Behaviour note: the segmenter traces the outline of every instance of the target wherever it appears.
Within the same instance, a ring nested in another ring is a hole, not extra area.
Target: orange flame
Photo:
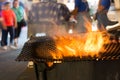
[[[52,52],[51,53],[54,59],[62,59],[64,57],[79,57],[81,58],[85,56],[89,56],[94,57],[94,56],[98,57],[99,56],[99,52],[105,49],[102,49],[104,44],[109,41],[109,37],[108,39],[109,36],[105,37],[103,33],[97,30],[96,31],[92,31],[92,27],[90,26],[92,26],[88,21],[85,25],[88,30],[88,32],[87,33],[77,34],[73,35],[75,34],[67,34],[63,36],[58,36],[54,37],[56,45],[57,51],[56,53]]]
[[[93,56],[91,57],[96,56],[98,56],[98,54],[101,49],[103,45],[103,42],[105,41],[103,41],[101,33],[92,33],[92,32],[85,35],[87,36],[83,38],[81,35],[74,36],[68,35],[70,36],[57,37],[56,41],[55,39],[56,43],[57,51],[57,55],[55,54],[53,54],[53,56],[55,59],[71,56],[72,58],[72,56],[76,57],[80,56],[78,57],[89,56]]]

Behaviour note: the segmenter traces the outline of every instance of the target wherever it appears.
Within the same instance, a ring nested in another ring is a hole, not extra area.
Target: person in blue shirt
[[[98,21],[98,26],[99,30],[106,30],[106,27],[109,26],[117,25],[118,24],[119,25],[118,21],[110,21],[107,15],[108,12],[111,5],[111,0],[99,0],[98,7],[96,14],[96,18]]]
[[[75,0],[75,7],[71,14],[74,15],[75,19],[76,17],[77,23],[75,27],[75,32],[78,33],[83,33],[88,31],[88,29],[86,25],[89,21],[91,23],[92,22],[89,12],[89,6],[87,0]]]
[[[78,12],[81,12],[88,11],[89,7],[87,1],[85,0],[75,0],[75,8],[78,8]]]

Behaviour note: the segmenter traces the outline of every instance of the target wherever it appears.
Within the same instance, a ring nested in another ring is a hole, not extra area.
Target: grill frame
[[[61,80],[61,77],[63,77],[63,76],[55,77],[54,79],[53,75],[57,75],[59,74],[55,72],[57,71],[61,71],[62,69],[66,70],[66,69],[68,70],[67,74],[67,78],[66,76],[65,79],[73,80],[73,77],[75,77],[74,80],[81,80],[79,79],[86,80],[107,80],[106,77],[110,78],[111,76],[111,74],[105,73],[105,77],[103,74],[103,73],[106,69],[106,71],[112,70],[111,71],[115,78],[115,75],[120,74],[120,69],[117,67],[120,67],[120,43],[115,43],[105,44],[104,46],[106,50],[104,52],[100,52],[101,56],[99,57],[90,57],[90,56],[79,58],[81,57],[65,57],[62,59],[57,59],[38,57],[34,56],[35,52],[35,46],[39,46],[39,43],[41,43],[43,44],[47,42],[52,42],[53,45],[54,43],[54,39],[48,36],[43,36],[45,37],[34,37],[30,39],[30,40],[25,43],[20,54],[16,59],[16,61],[33,61],[34,63],[34,67],[36,75],[36,79],[38,80],[42,77],[43,80],[51,80],[55,79],[57,80]],[[74,73],[70,74],[69,70],[75,70],[73,69],[77,70],[75,72],[78,70],[80,70],[77,73]],[[47,64],[47,62],[51,62],[55,63],[53,65],[49,67]],[[89,74],[87,74],[86,67],[86,66],[89,71]],[[78,76],[78,74],[79,73],[80,73],[82,77]],[[85,66],[85,67],[81,68],[78,67],[81,66]],[[72,76],[72,74],[76,74],[77,76]],[[57,61],[61,61],[61,63],[57,63]],[[110,49],[111,49],[114,48],[113,51],[109,50]],[[80,72],[81,69],[84,72]],[[67,71],[63,71],[62,73],[66,72]],[[94,75],[96,76],[98,77],[94,77]],[[110,79],[110,80],[114,80],[113,79]],[[109,67],[109,69],[106,68]],[[42,76],[40,75],[41,73],[42,75]],[[69,74],[70,77],[68,77]],[[117,80],[118,79],[114,79],[115,80]],[[114,71],[115,68],[115,73]],[[92,70],[92,75],[91,73]],[[88,78],[85,77],[87,76]],[[118,69],[118,73],[117,71]],[[77,65],[78,64],[80,65]],[[101,65],[103,66],[100,66]],[[62,67],[59,67],[60,66]],[[72,67],[69,67],[70,66]],[[108,67],[105,67],[106,66]],[[85,76],[82,76],[83,75]]]
[[[39,71],[39,69],[41,65],[39,63],[35,63],[35,68],[37,80],[42,77],[43,79],[44,80],[59,80],[63,79],[68,80],[120,80],[120,60],[102,60],[98,61],[81,61],[69,62],[65,62],[57,64],[55,62],[54,66],[53,66],[49,68],[44,69],[43,71]],[[39,75],[41,74],[44,76]]]
[[[64,57],[64,55],[62,59],[60,58],[61,59],[57,58],[59,59],[53,59],[49,52],[50,50],[55,52],[57,50],[56,47],[55,43],[53,38],[48,36],[44,36],[42,37],[34,37],[27,41],[24,45],[20,54],[16,59],[16,61],[35,61],[40,62],[55,61],[61,61],[66,62],[84,60],[111,60],[116,59],[114,60],[120,59],[120,43],[114,43],[112,42],[108,44],[104,44],[103,46],[105,50],[100,52],[99,51],[99,55],[98,57],[96,56],[93,57],[89,56],[76,57],[72,56],[74,57],[67,56],[69,57]],[[36,51],[36,47],[37,48],[41,49],[39,51],[39,55]]]

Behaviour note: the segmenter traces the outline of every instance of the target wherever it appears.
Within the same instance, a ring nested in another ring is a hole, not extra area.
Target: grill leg
[[[47,71],[45,69],[42,73],[43,77],[43,80],[47,80]]]
[[[34,67],[36,76],[36,80],[39,80],[39,73],[38,68],[36,63],[34,63]]]
[[[36,80],[40,80],[40,74],[41,72],[41,76],[42,80],[47,80],[47,70],[45,69],[44,71],[40,72],[39,73],[38,67],[36,63],[34,63],[34,67],[36,76]]]

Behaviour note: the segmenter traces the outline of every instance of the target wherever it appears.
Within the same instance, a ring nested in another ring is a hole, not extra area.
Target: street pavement
[[[17,79],[20,77],[21,73],[23,73],[27,68],[27,66],[28,62],[19,62],[15,61],[16,57],[19,55],[22,48],[22,47],[27,40],[27,27],[24,27],[22,30],[21,35],[19,40],[18,49],[11,49],[9,46],[8,50],[3,50],[0,46],[0,80],[23,80],[21,79]],[[31,79],[27,79],[25,80],[29,80]]]
[[[24,72],[25,68],[26,70],[27,62],[19,62],[15,61],[15,60],[18,55],[20,51],[19,49],[17,50],[6,52],[0,53],[0,80],[17,80],[18,76],[23,72]]]

